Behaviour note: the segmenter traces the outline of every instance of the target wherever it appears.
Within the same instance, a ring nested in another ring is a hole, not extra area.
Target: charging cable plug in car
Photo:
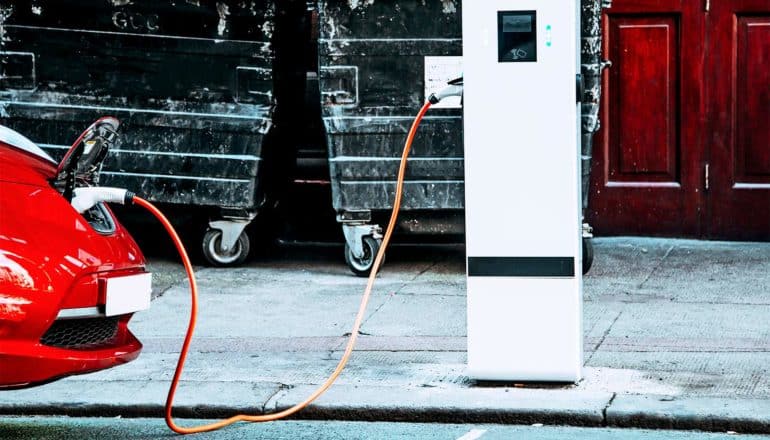
[[[90,209],[97,204],[102,202],[124,204],[131,204],[135,194],[125,189],[109,187],[81,187],[73,189],[73,197],[70,203],[76,211],[81,214]]]

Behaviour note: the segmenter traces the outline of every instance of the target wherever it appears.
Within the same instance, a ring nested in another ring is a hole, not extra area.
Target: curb
[[[288,419],[295,420],[316,420],[433,423],[462,423],[528,425],[536,424],[584,427],[602,427],[648,429],[691,430],[718,432],[733,431],[746,434],[770,434],[770,424],[767,420],[729,417],[695,416],[681,416],[638,412],[624,416],[616,416],[600,419],[565,411],[502,411],[492,408],[485,410],[468,410],[460,408],[430,408],[393,410],[389,408],[330,407],[323,405],[315,405]],[[68,407],[42,404],[29,406],[0,405],[0,414],[7,416],[54,416],[87,417],[158,418],[163,418],[164,410],[162,405],[147,406],[139,405],[129,407],[104,404],[93,404],[75,405]],[[179,419],[216,419],[225,418],[237,413],[264,414],[263,409],[256,407],[198,406],[184,406],[174,408],[174,416]]]
[[[553,390],[509,388],[432,388],[360,387],[348,384],[334,386],[310,406],[291,418],[297,420],[376,421],[390,422],[527,424],[562,425],[566,426],[690,430],[770,434],[770,400],[709,398],[676,398],[671,396],[631,395],[573,390]],[[7,396],[0,392],[0,414],[16,416],[41,416],[162,418],[164,414],[165,387],[140,390],[132,395],[117,395],[111,387],[100,384],[100,391],[81,393],[79,401],[70,393],[47,397],[44,403],[34,394]],[[208,397],[228,401],[237,389],[243,390],[245,383],[196,384],[188,382],[173,415],[178,418],[212,419],[228,417],[238,413],[265,414],[284,409],[304,399],[316,387],[308,385],[289,387],[278,384],[253,385],[254,391],[230,404],[207,402]],[[113,403],[105,403],[109,396],[114,396]]]
[[[731,399],[707,397],[695,398],[677,398],[669,396],[637,395],[618,395],[607,409],[606,416],[607,426],[614,427],[715,431],[720,432],[733,431],[743,433],[770,434],[770,400],[748,399]]]

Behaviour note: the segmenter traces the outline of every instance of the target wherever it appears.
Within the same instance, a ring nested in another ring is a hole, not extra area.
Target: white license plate
[[[141,274],[110,278],[106,278],[106,293],[105,316],[112,316],[126,314],[148,309],[150,307],[151,293],[151,273],[143,273]]]

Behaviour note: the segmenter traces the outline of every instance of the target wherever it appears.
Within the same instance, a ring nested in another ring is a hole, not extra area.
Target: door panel
[[[770,17],[738,17],[738,52],[736,56],[736,82],[737,98],[735,120],[735,138],[734,155],[736,163],[736,183],[761,183],[770,184],[770,130],[768,106],[770,102],[770,44]]]
[[[618,234],[695,236],[701,233],[702,185],[702,171],[701,124],[703,84],[702,80],[703,20],[697,2],[656,0],[615,0],[603,18],[604,56],[612,62],[612,67],[605,72],[603,80],[604,89],[601,116],[602,129],[594,146],[594,160],[588,219],[599,234]]]
[[[770,240],[770,0],[713,0],[708,29],[710,36],[707,67],[710,134],[707,141],[710,175],[708,198],[708,235],[712,238],[758,240]]]
[[[735,184],[749,183],[770,184],[770,120],[770,36],[770,16],[768,17],[737,17],[737,31],[736,80],[734,86],[737,92],[736,113],[734,119],[735,131],[734,159],[736,163]]]
[[[679,27],[675,16],[664,16],[654,17],[617,17],[610,22],[610,59],[622,68],[609,78],[609,88],[615,91],[611,105],[616,109],[609,116],[610,137],[607,158],[609,162],[608,184],[622,186],[623,182],[632,182],[644,185],[653,182],[666,182],[679,186],[679,169],[677,162],[679,155],[679,129],[678,82],[679,60],[677,43]],[[639,118],[640,109],[645,109],[645,118]]]

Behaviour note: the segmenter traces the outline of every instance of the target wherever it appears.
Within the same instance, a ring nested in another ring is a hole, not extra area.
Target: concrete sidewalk
[[[358,347],[349,365],[332,389],[297,417],[357,420],[391,420],[555,424],[686,429],[770,433],[770,243],[733,243],[631,238],[595,239],[596,263],[585,281],[585,380],[574,386],[477,384],[465,377],[465,295],[463,248],[394,248],[372,296]],[[271,412],[300,401],[325,379],[340,357],[366,280],[351,276],[341,260],[341,249],[309,248],[289,250],[285,256],[236,269],[199,269],[201,295],[199,323],[175,407],[178,416],[208,418],[240,412]],[[0,393],[0,414],[39,414],[160,416],[187,321],[190,300],[187,286],[177,265],[157,260],[151,268],[159,274],[155,285],[163,291],[148,311],[136,315],[130,327],[146,346],[138,361],[103,372],[66,379],[38,388]]]

